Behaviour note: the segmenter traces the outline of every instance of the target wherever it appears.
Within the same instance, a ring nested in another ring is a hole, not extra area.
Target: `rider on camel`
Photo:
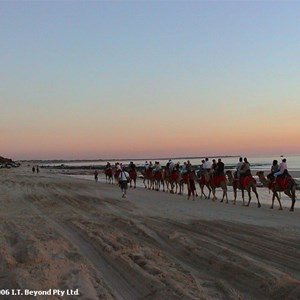
[[[214,174],[218,176],[220,175],[224,175],[224,171],[225,167],[224,163],[221,161],[221,157],[220,159],[219,157],[218,162],[216,165],[216,170],[215,168]]]
[[[212,174],[214,174],[217,168],[217,164],[215,158],[214,160],[213,158],[211,167],[210,172]]]
[[[272,181],[274,180],[274,174],[279,171],[280,167],[279,169],[278,161],[277,160],[273,160],[272,167],[271,166],[271,171],[267,176],[268,179]]]
[[[185,161],[183,165],[181,168],[181,173],[184,174],[187,172],[187,164]]]
[[[205,158],[205,162],[203,164],[203,169],[207,171],[208,172],[210,172],[212,164],[209,160],[209,158]]]
[[[243,164],[241,165],[240,172],[240,177],[244,177],[249,176],[251,175],[250,164],[245,156]]]
[[[243,158],[241,157],[240,156],[239,161],[236,167],[236,172],[234,173],[235,177],[235,178],[239,178],[240,176],[240,171],[243,164]]]
[[[188,172],[192,172],[193,171],[193,167],[189,160],[188,159],[186,166],[186,171]]]
[[[129,165],[128,166],[128,170],[131,171],[135,171],[136,169],[136,165],[131,161]]]
[[[200,166],[199,165],[199,170],[197,172],[197,177],[199,178],[203,175],[204,171],[204,166],[203,168],[205,161],[206,160],[202,160]]]
[[[290,176],[288,172],[287,164],[286,163],[286,159],[284,159],[286,158],[282,159],[282,161],[279,166],[279,171],[275,173],[274,174],[275,179],[279,176],[286,176],[284,175]]]
[[[157,161],[156,161],[153,169],[155,173],[156,172],[159,172],[161,170],[161,166],[159,162]]]
[[[145,171],[148,169],[149,165],[148,161],[145,161],[144,167]]]
[[[175,165],[173,161],[171,160],[173,159],[169,159],[169,160],[166,165],[166,168],[170,170],[171,172],[173,170]]]
[[[154,167],[152,163],[152,162],[151,160],[148,166],[147,170],[152,171]]]

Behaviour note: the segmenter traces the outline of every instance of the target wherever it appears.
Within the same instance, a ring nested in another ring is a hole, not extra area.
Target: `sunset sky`
[[[131,158],[220,155],[300,154],[300,1],[294,1],[0,1],[0,8],[0,105],[1,112],[0,125],[0,156],[16,159],[66,159]]]

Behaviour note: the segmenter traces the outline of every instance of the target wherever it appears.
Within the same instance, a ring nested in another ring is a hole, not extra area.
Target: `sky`
[[[300,154],[300,1],[22,1],[0,1],[0,156],[18,159],[88,159],[177,157],[182,156],[292,154]]]

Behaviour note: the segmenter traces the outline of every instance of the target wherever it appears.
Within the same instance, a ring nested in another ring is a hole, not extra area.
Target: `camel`
[[[121,171],[121,169],[118,169],[116,167],[113,173],[114,179],[116,184],[119,184],[119,175]]]
[[[146,188],[151,189],[153,184],[152,177],[152,170],[150,169],[146,169],[141,172],[143,176],[143,183],[145,187]]]
[[[233,187],[234,195],[234,203],[232,204],[236,204],[237,190],[238,189],[240,189],[242,192],[243,206],[245,205],[244,196],[244,190],[246,190],[248,192],[249,200],[246,206],[248,207],[250,205],[251,199],[251,189],[256,196],[258,204],[258,208],[262,207],[261,206],[259,199],[259,198],[256,187],[256,181],[252,176],[246,181],[246,185],[243,185],[240,181],[239,179],[233,177],[232,172],[233,171],[229,170],[225,172],[228,178],[229,182]]]
[[[183,194],[184,190],[184,184],[189,185],[189,179],[191,178],[195,180],[193,181],[197,181],[197,177],[194,171],[189,171],[187,172],[181,174],[180,186],[179,184],[180,190],[180,194]],[[197,190],[195,190],[195,196],[198,197]]]
[[[205,199],[210,199],[211,191],[212,191],[210,185],[210,176],[208,172],[206,170],[205,173],[200,176],[201,177],[197,179],[197,181],[199,185],[201,192],[200,198],[202,198],[204,196]],[[204,192],[204,186],[206,186],[209,191],[208,197]]]
[[[159,191],[161,183],[163,187],[163,192],[165,191],[164,176],[164,169],[162,169],[158,171],[153,170],[151,178],[153,183],[152,184],[152,189],[156,189],[154,190]]]
[[[220,202],[224,202],[223,201],[226,196],[226,204],[228,204],[227,187],[227,180],[224,174],[220,175],[212,175],[210,182],[210,186],[212,190],[213,197],[213,201],[217,200],[217,198],[215,194],[216,190],[216,188],[222,188],[223,192],[223,194],[222,198]]]
[[[170,191],[170,187],[169,189],[170,183],[170,177],[172,170],[170,170],[170,169],[166,167],[164,170],[164,180],[166,187],[166,189],[169,193]]]
[[[111,166],[110,168],[105,168],[104,172],[106,179],[106,183],[112,184],[113,182],[113,174]]]
[[[132,181],[133,183],[133,187],[136,188],[136,184],[137,174],[136,170],[130,170],[129,173],[129,183],[131,188],[132,186]]]
[[[273,209],[274,205],[274,201],[276,197],[279,203],[279,210],[282,210],[282,207],[280,199],[277,193],[283,191],[285,194],[291,198],[292,202],[290,209],[290,211],[294,211],[294,208],[296,196],[296,184],[295,180],[291,177],[285,177],[287,180],[283,188],[278,182],[278,177],[275,182],[272,182],[266,178],[263,171],[258,171],[257,174],[262,184],[272,190],[273,194],[272,199],[272,204],[270,208]]]
[[[182,194],[183,186],[182,188],[183,182],[181,176],[180,170],[176,168],[174,168],[171,172],[169,176],[170,188],[170,193],[174,194],[174,188],[176,188],[175,193]],[[178,190],[179,188],[179,192]]]

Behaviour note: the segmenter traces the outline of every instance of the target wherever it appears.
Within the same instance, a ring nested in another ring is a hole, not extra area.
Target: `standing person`
[[[36,170],[38,174],[39,172],[39,166],[37,164]]]
[[[188,199],[189,201],[191,194],[193,197],[193,202],[195,199],[195,194],[196,188],[195,181],[193,177],[193,174],[190,174],[188,180],[188,185],[187,183],[188,191]]]
[[[35,167],[33,165],[32,170],[32,172],[35,173]]]
[[[94,172],[94,176],[95,182],[98,182],[98,172],[96,169]]]
[[[126,198],[126,194],[128,186],[129,175],[125,168],[126,167],[123,167],[119,175],[119,182],[122,193],[122,198]]]

